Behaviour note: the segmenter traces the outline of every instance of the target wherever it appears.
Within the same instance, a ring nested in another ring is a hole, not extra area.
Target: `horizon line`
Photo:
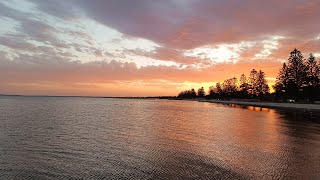
[[[26,97],[75,97],[92,98],[156,98],[173,97],[178,97],[176,96],[90,96],[74,95],[75,96],[71,95],[30,95],[14,94],[0,94],[0,96],[9,96]]]

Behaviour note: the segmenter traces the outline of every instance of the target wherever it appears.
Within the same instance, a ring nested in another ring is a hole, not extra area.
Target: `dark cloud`
[[[28,19],[23,19],[25,20],[21,21],[21,24],[18,30],[23,33],[27,35],[30,39],[35,40],[41,42],[50,42],[55,41],[56,38],[55,33],[56,33],[60,32],[55,28],[52,26],[46,23],[40,21]]]
[[[1,17],[6,17],[20,21],[22,21],[26,19],[31,16],[33,15],[29,13],[25,13],[23,12],[17,11],[11,8],[0,2],[0,17],[3,16]]]
[[[13,44],[15,40],[17,44],[16,46],[21,46],[18,44],[27,44],[21,41],[32,40],[45,43],[49,43],[54,45],[58,45],[57,39],[55,35],[55,33],[59,33],[59,30],[52,26],[44,22],[37,20],[34,16],[34,14],[26,13],[19,11],[15,10],[0,3],[0,16],[7,17],[15,20],[19,22],[17,29],[16,27],[16,32],[14,32],[15,37],[11,41]],[[13,36],[11,33],[10,37],[9,36],[6,38],[11,38]]]
[[[139,0],[135,1],[127,0],[112,0],[108,1],[100,0],[89,1],[83,0],[78,2],[78,5],[86,12],[88,16],[102,23],[112,27],[126,34],[134,36],[142,37],[153,40],[170,48],[183,49],[187,49],[207,44],[212,44],[224,42],[237,42],[243,40],[255,40],[262,37],[273,35],[279,35],[296,36],[296,38],[304,38],[316,35],[317,31],[320,27],[318,22],[319,16],[317,9],[320,5],[319,1],[296,0],[292,1],[279,1],[275,0],[267,1],[255,1],[251,0],[237,1],[213,1],[209,0],[193,1],[167,0],[156,2]]]
[[[64,1],[50,0],[28,0],[31,2],[35,4],[36,4],[38,10],[39,10],[50,15],[63,19],[68,19],[75,18],[77,2],[73,0]]]
[[[190,57],[185,56],[182,51],[177,50],[175,49],[171,49],[162,47],[157,49],[156,49],[155,53],[152,56],[153,58],[162,60],[167,61],[171,61],[183,64],[197,64],[201,63],[201,60],[196,58]]]
[[[9,33],[1,35],[0,44],[6,46],[15,50],[22,50],[34,52],[39,45],[32,44],[29,41],[37,42],[57,49],[57,51],[61,51],[61,49],[69,49],[73,48],[80,52],[84,49],[92,48],[90,42],[92,39],[90,35],[80,30],[74,30],[66,28],[58,27],[48,21],[44,20],[45,18],[37,16],[40,14],[22,12],[11,8],[0,2],[0,16],[9,18],[19,22],[14,32]],[[50,1],[33,1],[33,3],[36,3],[40,9],[46,13],[51,13],[58,17],[62,17],[66,16],[71,17],[73,13],[67,4],[49,0]],[[61,34],[70,36],[79,40],[86,41],[82,44],[72,42],[68,42],[58,37]],[[48,9],[52,8],[52,10]],[[67,11],[64,13],[62,12]]]
[[[28,51],[32,51],[36,49],[36,45],[35,47],[33,44],[26,42],[26,40],[20,36],[12,35],[7,35],[5,36],[0,36],[0,45],[2,45],[8,47],[12,49],[19,50]]]
[[[302,52],[306,59],[310,53],[318,53],[320,49],[320,40],[318,39],[306,39],[298,40],[294,38],[288,38],[280,41],[279,46],[279,48],[274,50],[270,56],[269,59],[274,59],[287,60],[289,56],[291,51],[296,48]]]

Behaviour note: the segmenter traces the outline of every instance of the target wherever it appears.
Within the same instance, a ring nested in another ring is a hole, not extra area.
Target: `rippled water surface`
[[[38,97],[12,97],[0,96],[0,179],[154,179],[270,179],[274,178],[287,179],[320,179],[320,131],[319,114],[307,112],[279,111],[270,109],[249,107],[245,108],[231,107],[225,105],[196,102],[160,100],[135,100],[92,98]]]

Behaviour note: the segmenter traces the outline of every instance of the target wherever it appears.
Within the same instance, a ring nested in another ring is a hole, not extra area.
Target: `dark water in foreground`
[[[290,112],[256,108],[235,108],[217,104],[180,101],[156,100],[138,100],[83,98],[25,97],[0,97],[0,179],[154,179],[263,179],[320,179],[320,123],[318,114]]]

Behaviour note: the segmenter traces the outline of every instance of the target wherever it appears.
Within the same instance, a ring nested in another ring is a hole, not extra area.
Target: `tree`
[[[248,93],[255,96],[257,93],[256,87],[257,87],[258,72],[254,69],[252,69],[249,76],[249,84]]]
[[[301,52],[296,49],[294,49],[291,53],[290,51],[290,56],[288,60],[288,67],[287,69],[289,78],[288,83],[287,92],[292,98],[297,99],[299,95],[299,92],[302,91],[303,86],[305,85],[306,77],[306,67],[303,61],[303,57],[301,53]]]
[[[317,86],[319,83],[319,73],[320,69],[318,65],[317,64],[315,57],[311,52],[308,59],[306,62],[306,66],[307,72],[306,70],[307,76],[307,85],[312,86]]]
[[[305,65],[307,70],[306,71],[306,86],[304,89],[304,97],[305,97],[307,101],[313,102],[314,101],[318,91],[320,91],[319,87],[320,83],[320,79],[319,74],[320,69],[318,65],[317,64],[315,57],[311,52],[307,61]]]
[[[295,49],[290,54],[287,63],[284,63],[277,76],[275,85],[273,86],[275,90],[275,98],[279,100],[293,99],[298,100],[302,99],[309,102],[320,99],[320,62],[317,62],[315,56],[311,53],[307,60],[304,59],[301,52]],[[211,98],[249,98],[255,98],[257,97],[265,99],[270,99],[269,92],[269,88],[265,73],[261,70],[258,71],[253,68],[247,78],[243,73],[238,81],[236,77],[224,80],[222,84],[216,83],[215,87],[211,86],[208,92]],[[196,90],[192,89],[179,93],[178,97],[196,98]],[[198,89],[198,97],[205,97],[205,92],[203,88]]]
[[[232,96],[230,97],[234,96],[237,91],[237,78],[233,77],[235,78],[231,78],[224,81],[222,85],[223,90],[229,97]]]
[[[265,78],[265,74],[264,72],[260,70],[257,75],[256,86],[256,95],[261,96],[265,95],[265,94],[269,93],[269,87],[267,83],[266,76]]]
[[[240,78],[240,90],[243,91],[247,91],[248,89],[248,85],[249,87],[247,76],[246,78],[245,74],[242,74]]]
[[[220,95],[223,93],[223,90],[221,85],[219,81],[217,84],[216,82],[216,85],[215,92]]]
[[[198,89],[198,97],[202,98],[205,97],[206,94],[204,88],[202,87]]]
[[[223,99],[225,95],[223,91],[222,86],[219,81],[218,84],[217,82],[214,88],[215,97],[218,98],[222,98]]]
[[[192,87],[191,91],[190,95],[191,93],[191,98],[196,98],[197,95],[194,89]]]
[[[178,95],[179,98],[190,98],[190,95],[189,90],[185,90],[185,91],[180,92]]]
[[[285,99],[290,98],[298,100],[303,98],[305,100],[310,101],[314,101],[315,97],[317,96],[317,92],[319,92],[320,79],[318,75],[320,71],[314,56],[311,53],[307,61],[304,60],[301,52],[296,49],[294,49],[290,54],[287,65],[284,63],[282,68],[278,74],[276,83],[274,87],[276,91],[276,95],[278,98]]]
[[[272,87],[276,90],[275,91],[277,98],[284,99],[286,98],[285,95],[286,90],[288,86],[289,77],[286,63],[283,63],[283,65],[279,72],[278,76],[277,76],[275,85]]]
[[[192,90],[186,90],[179,93],[178,96],[180,98],[196,98],[196,93],[194,89],[190,89]]]
[[[247,79],[245,75],[246,74],[242,74],[240,78],[240,85],[248,84],[247,83]]]
[[[319,68],[318,74],[319,79],[320,77],[320,60],[319,58],[318,65],[318,70]]]
[[[208,93],[210,97],[210,98],[214,98],[216,94],[215,91],[215,87],[214,86],[210,86],[209,89]]]
[[[240,78],[240,83],[239,90],[238,94],[239,98],[249,98],[248,94],[249,86],[247,76],[246,78],[245,74],[242,74]]]

